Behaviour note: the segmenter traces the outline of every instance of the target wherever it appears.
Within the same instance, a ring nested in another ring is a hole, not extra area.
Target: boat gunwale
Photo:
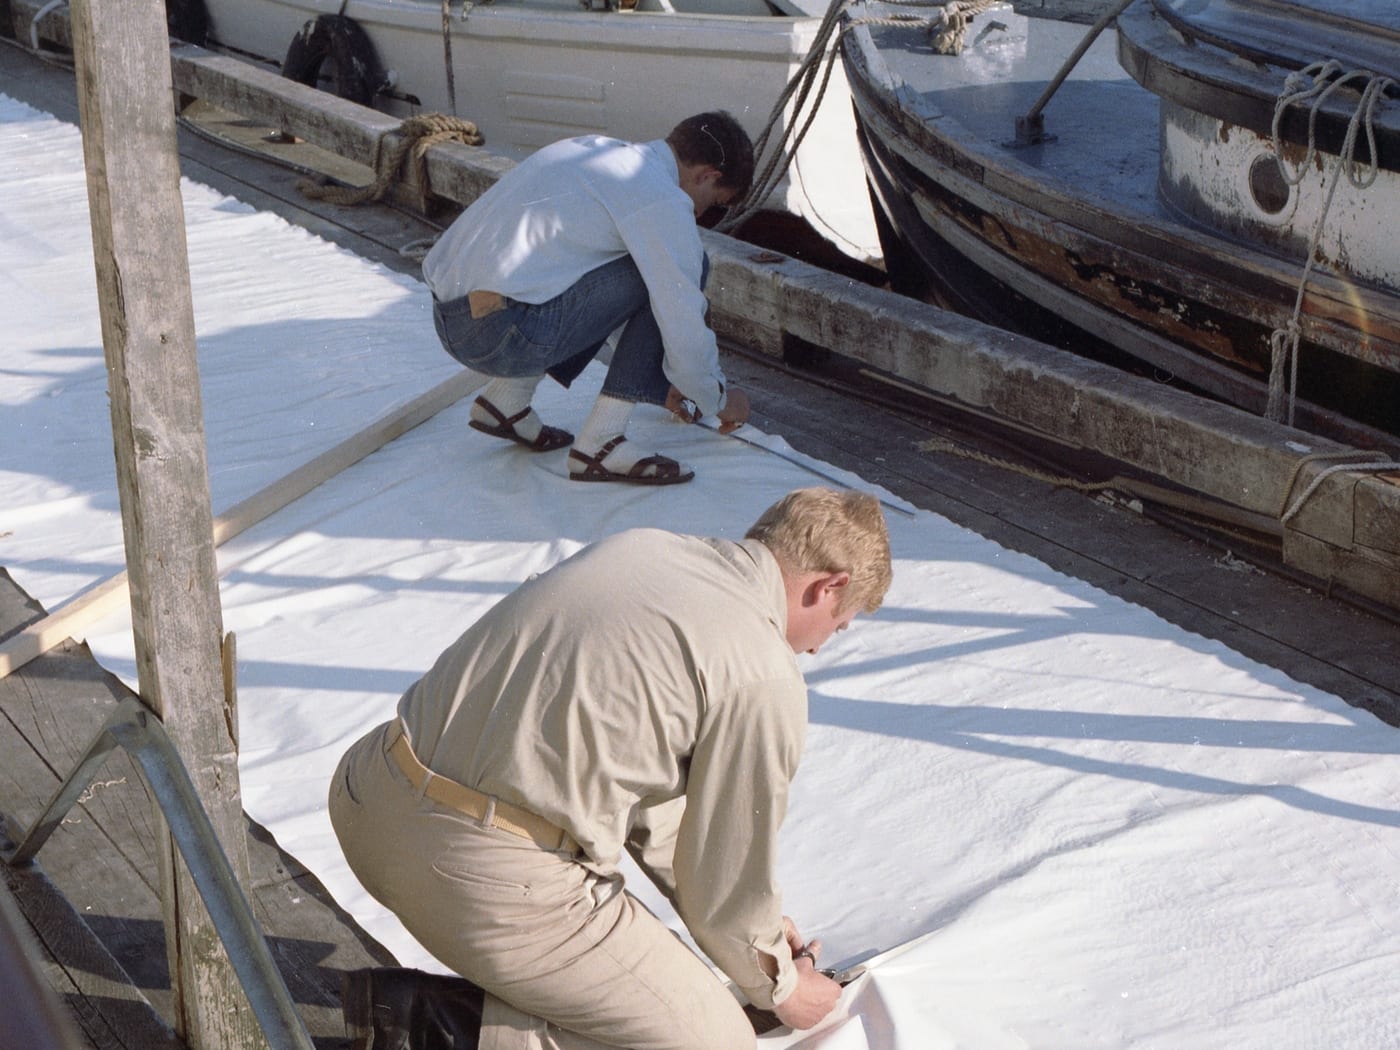
[[[1197,38],[1228,51],[1227,43],[1238,48],[1241,55],[1253,55],[1266,64],[1300,69],[1304,64],[1296,56],[1274,53],[1241,40],[1231,39],[1167,6],[1171,0],[1148,0],[1159,16],[1174,26],[1184,36]],[[1313,8],[1302,8],[1292,0],[1248,0],[1248,6],[1244,11],[1247,17],[1258,17],[1268,9],[1287,15],[1303,16],[1304,12],[1323,26],[1349,33],[1358,25],[1364,25],[1369,33],[1393,39],[1400,46],[1400,30],[1372,23],[1362,23],[1330,11]],[[1240,9],[1239,0],[1212,0],[1227,7]]]
[[[1039,308],[1092,335],[1096,330],[1088,321],[1102,322],[1122,340],[1116,344],[1126,354],[1222,401],[1256,415],[1262,415],[1268,398],[1267,383],[1257,370],[1193,349],[1114,311],[1102,302],[1056,286],[1053,281],[1024,266],[1015,271],[1043,294],[1007,282],[1006,271],[999,274],[959,241],[976,242],[974,234],[957,226],[955,238],[943,240],[947,247],[990,281],[1012,288]],[[1393,446],[1396,436],[1300,396],[1295,400],[1296,425],[1314,434],[1325,434],[1359,447],[1386,448]],[[873,167],[884,168],[882,143],[863,135],[876,158],[866,157],[873,193],[889,215],[896,216],[911,208],[920,218],[915,231],[926,230],[928,238],[943,239],[946,231],[922,218],[920,203],[898,184],[898,177]],[[987,316],[981,295],[966,299],[959,311],[974,317]],[[946,288],[948,280],[936,266],[921,257],[921,265],[936,284]],[[985,252],[1015,268],[1018,263],[994,245],[985,245]],[[909,242],[907,249],[923,256],[922,243]],[[1030,328],[1018,328],[1027,334],[1035,335]],[[1100,328],[1099,339],[1107,339]]]
[[[1062,306],[1072,306],[1074,316],[1100,319],[1128,337],[1133,349],[1124,344],[1124,351],[1141,362],[1169,373],[1171,377],[1243,411],[1262,417],[1268,398],[1267,382],[1258,374],[1172,342],[1155,331],[1134,325],[1132,320],[1114,315],[1107,307],[1068,291],[1054,288],[1053,283],[1032,273],[1031,277],[1052,289],[1056,305],[1018,290],[1040,309],[1050,311],[1081,330],[1089,331]],[[1322,435],[1362,448],[1391,448],[1396,436],[1300,396],[1294,402],[1295,425],[1311,434]],[[982,265],[973,255],[964,255],[959,245],[947,240],[948,247],[986,275],[987,280],[1005,285],[1005,279]],[[898,209],[905,203],[896,199],[885,204]],[[980,316],[974,300],[969,316]],[[930,229],[931,237],[941,237],[943,232]],[[986,250],[1007,259],[990,246]],[[881,174],[872,177],[872,181],[883,181]],[[878,189],[873,190],[883,199],[885,194]],[[1033,336],[1027,329],[1017,329]]]
[[[975,194],[976,183],[950,171],[937,178],[917,163],[918,147],[904,152],[891,134],[883,142],[885,149],[897,151],[903,162],[938,185],[955,199],[961,200],[1004,227],[1108,265],[1125,280],[1157,286],[1184,300],[1221,313],[1236,313],[1242,296],[1257,308],[1240,317],[1260,326],[1276,328],[1288,322],[1296,294],[1297,275],[1292,275],[1290,285],[1239,267],[1231,256],[1205,251],[1197,243],[1191,254],[1144,250],[1077,223],[1063,221],[1034,206],[1023,206],[1011,197],[997,195],[995,184],[981,183],[986,194]],[[1359,339],[1357,325],[1348,319],[1358,315],[1355,297],[1324,295],[1309,282],[1301,322],[1305,339],[1317,345],[1389,371],[1400,373],[1400,313],[1389,299],[1389,322],[1378,333],[1373,326]],[[862,119],[873,122],[874,131],[891,130],[884,116],[861,109]],[[1170,338],[1163,331],[1136,322],[1158,338]],[[1037,277],[1039,270],[1019,263],[1023,273]],[[1241,359],[1232,367],[1249,368]]]
[[[1118,17],[1118,61],[1133,79],[1152,94],[1172,99],[1187,108],[1248,129],[1262,136],[1271,136],[1276,105],[1287,74],[1270,75],[1224,59],[1185,43],[1171,22],[1150,8],[1133,6]],[[1320,150],[1335,157],[1345,145],[1348,126],[1357,107],[1334,96],[1319,104],[1315,121],[1310,120],[1310,109],[1301,105],[1290,107],[1279,122],[1279,136],[1290,144],[1306,147],[1311,136]],[[1383,170],[1400,172],[1400,107],[1378,107],[1373,121],[1378,159]]]
[[[469,42],[473,37],[509,36],[516,30],[504,28],[518,22],[528,26],[559,23],[582,35],[570,42],[609,41],[621,34],[643,38],[670,30],[703,28],[724,35],[722,40],[707,43],[705,50],[760,50],[743,47],[747,36],[755,36],[766,43],[787,38],[805,55],[823,20],[818,16],[776,14],[734,14],[687,11],[607,11],[546,5],[530,8],[493,3],[474,5],[468,17],[454,17],[449,23],[453,41]],[[353,0],[343,5],[337,0],[260,0],[265,6],[285,9],[303,23],[322,15],[342,15],[359,23],[402,32],[422,32],[440,41],[443,32],[442,13],[438,4],[407,4],[390,0]]]

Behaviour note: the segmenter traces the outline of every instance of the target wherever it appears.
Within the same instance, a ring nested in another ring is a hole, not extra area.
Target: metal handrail
[[[228,953],[233,968],[272,1050],[313,1050],[312,1040],[283,980],[242,889],[219,842],[190,777],[159,719],[134,696],[122,700],[67,779],[62,783],[38,819],[13,849],[0,849],[0,858],[13,867],[26,866],[90,785],[109,754],[120,745],[138,766],[160,807],[170,831]]]

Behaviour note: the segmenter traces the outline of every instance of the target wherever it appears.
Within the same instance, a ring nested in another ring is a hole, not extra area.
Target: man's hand
[[[817,971],[814,964],[821,951],[820,941],[803,942],[792,920],[784,916],[784,933],[793,957],[798,976],[797,985],[788,997],[774,1007],[774,1012],[783,1023],[795,1029],[806,1029],[815,1025],[828,1015],[835,1006],[841,994],[841,986]]]
[[[716,413],[721,424],[718,428],[720,433],[727,434],[737,429],[748,421],[751,410],[749,398],[744,391],[731,385],[726,391],[725,405]],[[701,414],[693,401],[685,397],[676,387],[671,386],[664,406],[683,422],[696,423],[701,418]]]
[[[751,410],[749,398],[743,390],[733,385],[727,388],[724,406],[717,414],[721,424],[719,428],[720,433],[727,434],[739,428],[748,421]]]
[[[665,407],[682,421],[688,423],[696,423],[700,418],[700,412],[693,402],[688,399],[675,387],[671,386],[668,392]]]

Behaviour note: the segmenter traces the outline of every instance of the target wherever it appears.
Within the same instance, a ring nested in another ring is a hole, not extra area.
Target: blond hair
[[[857,607],[868,614],[879,608],[892,580],[888,530],[877,499],[865,493],[814,487],[794,490],[768,508],[748,531],[745,537],[763,542],[786,572],[849,572],[851,581],[841,609]]]

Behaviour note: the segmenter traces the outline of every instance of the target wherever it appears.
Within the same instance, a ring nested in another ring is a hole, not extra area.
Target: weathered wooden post
[[[79,105],[132,607],[140,695],[159,715],[184,761],[236,874],[246,887],[249,872],[238,779],[235,710],[221,665],[222,631],[185,231],[180,193],[168,41],[163,0],[73,0],[72,13]],[[212,923],[170,839],[160,846],[162,891],[178,1030],[192,1047],[209,1050],[265,1045]]]

